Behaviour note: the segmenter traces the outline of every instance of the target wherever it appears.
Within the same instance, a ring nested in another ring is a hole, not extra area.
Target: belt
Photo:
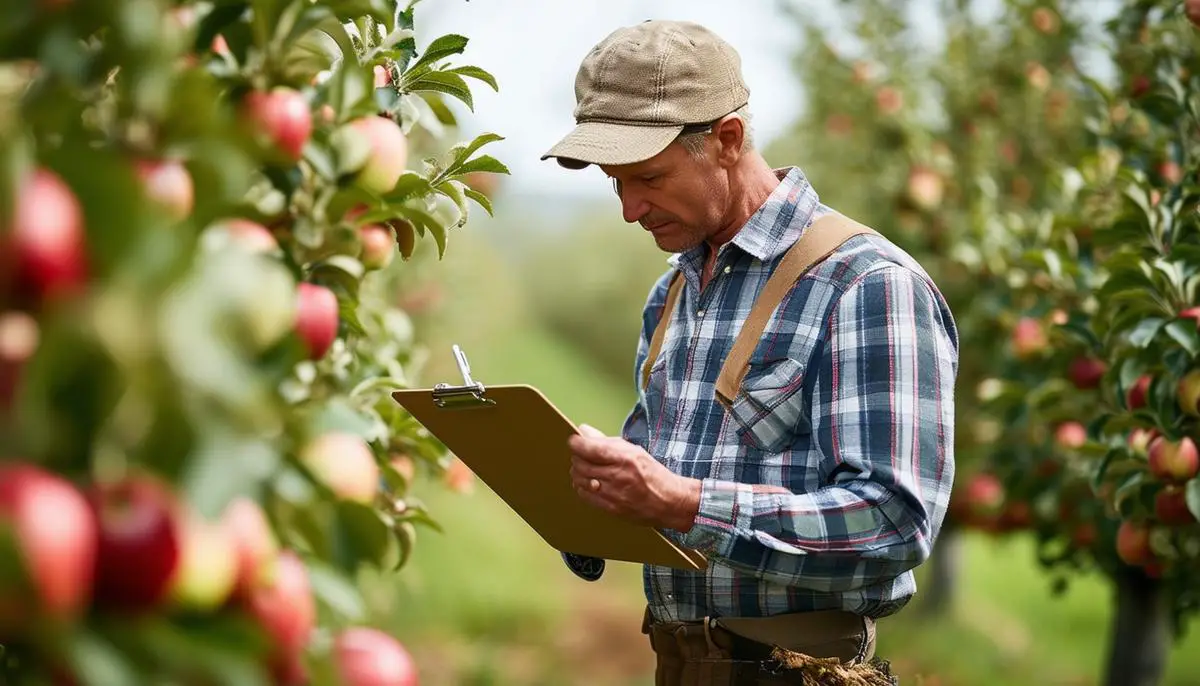
[[[804,684],[804,674],[855,675],[845,683],[886,686],[894,683],[886,663],[875,659],[875,624],[872,619],[844,611],[792,613],[767,617],[713,617],[689,621],[656,622],[647,607],[642,628],[658,658],[655,686],[769,684]]]

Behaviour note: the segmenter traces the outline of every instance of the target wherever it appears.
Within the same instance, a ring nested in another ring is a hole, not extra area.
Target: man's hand
[[[568,442],[573,455],[570,475],[575,489],[585,501],[608,512],[642,524],[677,530],[684,533],[690,530],[699,507],[701,489],[699,480],[682,477],[670,471],[641,448],[618,437],[606,437],[603,433],[588,425],[580,425],[580,434],[571,436]]]

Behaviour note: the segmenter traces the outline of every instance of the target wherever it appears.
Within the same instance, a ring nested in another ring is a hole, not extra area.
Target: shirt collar
[[[799,167],[791,166],[773,170],[780,182],[767,199],[746,222],[729,243],[763,262],[773,259],[786,251],[810,222],[819,204],[819,197]],[[680,268],[684,265],[702,267],[704,260],[706,247],[702,244],[683,252],[670,255],[667,262],[673,267]]]

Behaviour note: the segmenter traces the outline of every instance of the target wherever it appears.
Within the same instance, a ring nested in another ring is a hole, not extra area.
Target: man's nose
[[[649,212],[650,206],[640,195],[627,189],[622,189],[621,198],[623,213],[623,217],[627,222],[632,223],[637,222]]]

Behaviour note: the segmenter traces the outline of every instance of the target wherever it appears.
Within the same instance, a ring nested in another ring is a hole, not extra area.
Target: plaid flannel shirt
[[[919,264],[893,244],[876,236],[856,236],[799,280],[773,314],[754,353],[741,390],[727,412],[713,395],[719,371],[753,302],[786,251],[813,220],[827,211],[799,168],[777,170],[782,182],[730,243],[720,246],[711,282],[700,292],[705,247],[670,256],[671,269],[652,286],[642,317],[643,325],[635,366],[640,395],[621,433],[676,473],[702,480],[701,506],[690,532],[663,530],[664,536],[709,556],[709,569],[699,573],[649,565],[644,568],[645,593],[653,617],[662,620],[696,619],[708,616],[759,616],[807,610],[842,609],[877,618],[898,611],[916,592],[912,569],[928,558],[947,509],[953,476],[954,386],[958,363],[958,335],[954,319],[939,291]],[[659,316],[670,316],[670,325],[645,388],[641,388],[641,371]],[[662,314],[670,278],[676,268],[686,281],[673,312]]]

